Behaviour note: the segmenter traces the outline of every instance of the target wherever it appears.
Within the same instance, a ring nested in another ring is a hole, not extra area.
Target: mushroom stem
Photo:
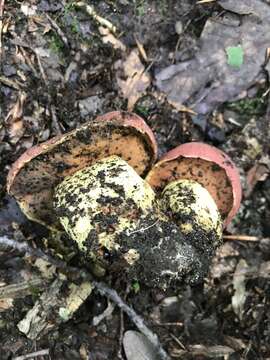
[[[127,237],[132,233],[136,233],[144,227],[148,227],[155,223],[158,211],[154,192],[148,183],[143,180],[128,163],[117,156],[110,156],[67,177],[55,188],[54,207],[61,224],[80,249],[89,256],[101,261],[112,256],[119,257],[131,265],[139,259],[139,253],[130,246],[129,250],[123,249],[120,239]]]
[[[161,209],[178,225],[181,231],[189,242],[197,249],[201,250],[205,254],[211,255],[216,248],[220,245],[222,237],[222,223],[220,214],[217,206],[214,200],[208,191],[204,187],[194,180],[181,179],[170,183],[164,188],[160,202]]]
[[[116,156],[110,156],[66,178],[56,187],[54,197],[54,205],[55,211],[62,225],[71,238],[76,242],[80,250],[97,264],[113,272],[125,270],[129,279],[136,279],[148,285],[166,289],[171,285],[184,279],[193,282],[202,278],[206,270],[204,259],[198,258],[197,251],[192,244],[187,243],[185,236],[178,228],[176,224],[160,211],[156,196],[149,184],[145,181],[123,160]]]

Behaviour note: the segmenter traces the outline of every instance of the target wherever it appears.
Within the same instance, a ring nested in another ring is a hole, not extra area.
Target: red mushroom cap
[[[144,120],[135,114],[124,112],[115,111],[99,117],[68,133],[53,138],[29,149],[12,165],[7,178],[7,191],[16,198],[22,210],[28,218],[53,228],[56,221],[52,208],[52,199],[54,187],[66,177],[83,168],[92,164],[98,160],[111,155],[117,155],[127,161],[140,175],[144,176],[151,168],[156,159],[157,147],[153,133]]]
[[[162,158],[152,169],[149,173],[146,178],[150,185],[157,190],[161,190],[171,181],[179,179],[191,179],[197,181],[207,189],[214,199],[224,220],[224,226],[227,226],[238,211],[241,202],[242,192],[239,173],[236,167],[230,158],[222,151],[212,146],[203,143],[193,142],[181,145],[165,154]]]

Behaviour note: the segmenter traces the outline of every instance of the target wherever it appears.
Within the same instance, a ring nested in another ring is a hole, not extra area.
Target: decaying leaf
[[[0,312],[2,312],[11,308],[12,306],[13,308],[13,299],[11,298],[6,298],[4,299],[0,299]]]
[[[147,88],[150,84],[150,75],[146,72],[144,67],[139,58],[138,50],[134,48],[125,60],[120,60],[115,63],[116,73],[117,82],[120,89],[124,98],[128,99],[128,105],[127,107],[130,112],[133,109],[136,102],[143,94]]]
[[[233,284],[235,292],[232,298],[232,306],[235,313],[240,319],[241,320],[243,316],[244,307],[247,296],[246,287],[246,270],[248,269],[248,265],[244,259],[241,259],[237,265],[233,278]]]
[[[158,360],[159,358],[153,346],[144,335],[136,331],[126,331],[124,335],[123,342],[124,349],[127,360]]]
[[[33,308],[29,310],[24,319],[21,320],[17,325],[18,329],[30,339],[35,339],[47,333],[62,323],[68,321],[78,309],[90,294],[92,290],[92,285],[86,281],[82,281],[80,284],[68,283],[57,278],[41,296],[36,302]]]
[[[248,171],[247,176],[247,189],[245,193],[245,196],[248,197],[252,192],[256,184],[261,181],[265,181],[269,174],[270,170],[270,168],[265,164],[261,163],[257,163]]]
[[[99,31],[102,36],[102,40],[105,44],[109,43],[116,49],[121,49],[119,50],[124,51],[126,50],[126,46],[118,39],[117,39],[113,33],[111,33],[109,29],[101,26],[99,27]]]
[[[193,59],[174,65],[169,66],[156,75],[157,87],[166,94],[169,102],[180,105],[186,105],[197,113],[205,114],[211,111],[218,105],[226,101],[235,99],[240,94],[254,84],[265,63],[265,53],[269,45],[270,19],[270,6],[260,0],[226,1],[218,2],[225,9],[239,14],[237,24],[234,15],[231,19],[231,25],[228,21],[229,14],[225,14],[224,21],[221,16],[217,21],[211,17],[206,23],[199,42],[199,50]],[[234,54],[230,54],[230,60],[228,64],[226,49],[233,49]],[[240,45],[236,53],[234,49]],[[242,65],[237,67],[230,65]],[[244,64],[242,57],[244,53]]]
[[[6,117],[5,122],[6,123],[8,127],[8,131],[11,143],[15,144],[20,140],[23,135],[25,130],[23,122],[23,110],[25,101],[27,97],[27,95],[23,92],[21,92],[18,97],[17,101],[16,102]]]

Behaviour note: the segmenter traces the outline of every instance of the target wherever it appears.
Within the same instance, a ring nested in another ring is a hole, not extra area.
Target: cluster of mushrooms
[[[97,264],[107,271],[118,273],[124,271],[129,279],[135,279],[147,285],[165,289],[180,282],[196,283],[205,275],[216,248],[221,244],[223,228],[231,221],[240,206],[241,196],[241,187],[238,171],[228,156],[218,149],[202,143],[187,143],[179,146],[166,154],[159,162],[155,163],[157,155],[157,145],[152,131],[142,119],[136,114],[115,111],[101,116],[70,132],[51,139],[28,150],[14,163],[8,175],[7,184],[8,192],[15,197],[25,215],[31,220],[51,228],[66,232],[86,259]]]

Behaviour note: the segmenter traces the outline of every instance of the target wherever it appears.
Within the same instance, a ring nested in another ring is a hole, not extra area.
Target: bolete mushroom
[[[9,173],[7,181],[8,192],[15,197],[21,208],[28,218],[51,228],[65,229],[87,259],[90,259],[113,271],[125,268],[130,277],[135,277],[150,285],[166,288],[172,280],[181,278],[193,268],[194,253],[192,247],[184,243],[185,240],[175,224],[171,223],[167,217],[160,212],[154,191],[142,177],[148,173],[154,163],[157,151],[155,139],[150,129],[138,115],[122,112],[112,112],[96,119],[69,133],[59,136],[26,151],[14,164]]]
[[[118,271],[125,269],[129,278],[136,278],[149,285],[167,289],[171,284],[184,280],[193,283],[202,278],[206,273],[214,250],[220,241],[222,229],[221,217],[231,213],[231,208],[222,202],[217,203],[218,195],[213,192],[218,184],[226,199],[234,199],[233,190],[227,189],[231,177],[221,176],[222,170],[226,172],[220,161],[205,159],[200,155],[197,162],[179,147],[166,155],[164,159],[152,168],[157,154],[157,147],[152,131],[139,116],[125,112],[112,112],[96,119],[69,133],[52,139],[28,150],[14,164],[9,173],[7,181],[8,192],[13,195],[28,218],[51,228],[64,229],[77,245],[85,257],[112,271]],[[209,180],[210,173],[220,175],[220,181]],[[198,163],[203,174],[196,174]],[[200,164],[205,160],[209,166]],[[148,172],[147,181],[143,179]],[[161,197],[159,191],[163,190]],[[204,175],[208,180],[203,180]]]
[[[65,177],[73,174],[77,171],[91,165],[99,160],[112,155],[116,155],[123,159],[140,175],[144,176],[151,168],[156,159],[157,147],[154,136],[151,130],[139,116],[125,112],[119,112],[115,111],[104,115],[68,133],[55,137],[28,150],[14,163],[8,175],[7,182],[7,191],[15,197],[21,208],[28,218],[51,228],[55,228],[59,226],[52,207],[54,189]]]
[[[205,250],[217,247],[221,240],[222,234],[222,228],[227,226],[239,209],[241,198],[241,185],[238,170],[230,158],[220,150],[212,146],[203,143],[193,142],[181,145],[167,153],[151,170],[147,176],[146,179],[155,190],[161,193],[160,198],[161,207],[165,213],[177,223],[183,233],[194,242],[204,238],[203,242],[204,246],[208,244]]]

